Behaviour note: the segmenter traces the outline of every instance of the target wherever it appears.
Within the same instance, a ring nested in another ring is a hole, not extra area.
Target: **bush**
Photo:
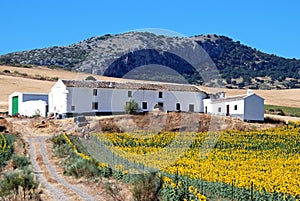
[[[142,174],[138,175],[137,174],[137,179],[134,183],[134,186],[132,190],[132,193],[136,201],[157,201],[159,196],[160,191],[162,187],[163,182],[161,176],[157,176],[159,175],[155,173],[151,173],[147,175]]]
[[[22,156],[14,155],[12,158],[12,164],[14,169],[18,169],[17,168],[21,169],[29,165],[30,164],[29,160],[26,156]]]
[[[92,76],[88,76],[88,78],[87,76],[85,80],[89,80],[96,81],[96,80],[97,79]]]
[[[138,104],[134,101],[136,100],[132,100],[128,102],[127,101],[124,108],[126,112],[126,113],[130,114],[134,114],[136,113],[138,109]]]
[[[10,71],[8,70],[4,70],[3,73],[8,73],[9,75]]]
[[[37,196],[37,192],[36,191],[38,188],[39,184],[35,179],[31,169],[28,167],[24,168],[26,169],[18,169],[13,171],[9,171],[5,173],[3,178],[0,183],[1,190],[0,193],[1,197],[6,197],[10,195],[13,196],[20,194],[20,192],[22,192],[24,201],[27,195],[28,196],[32,198]],[[10,200],[9,198],[6,200]]]
[[[100,174],[100,170],[98,169],[97,165],[94,164],[85,159],[77,157],[71,162],[73,163],[67,164],[65,166],[65,170],[67,175],[74,176],[77,178],[83,177],[84,176],[88,178],[95,177],[96,177]]]

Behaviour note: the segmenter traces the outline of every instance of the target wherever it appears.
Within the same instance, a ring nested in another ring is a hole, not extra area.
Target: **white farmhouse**
[[[211,96],[211,98],[203,100],[204,106],[204,113],[215,114],[225,116],[237,117],[243,120],[248,121],[264,121],[264,99],[261,97],[253,93],[252,90],[248,90],[247,93],[248,94],[236,96],[225,97],[225,93],[221,93],[216,96]]]
[[[162,107],[164,111],[204,112],[203,100],[207,97],[206,93],[195,86],[190,85],[162,83],[117,81],[99,81],[77,80],[59,80],[52,88],[49,94],[49,112],[52,112],[57,115],[70,115],[83,113],[84,114],[93,114],[97,115],[104,114],[116,114],[125,112],[124,108],[125,104],[131,100],[135,100],[138,104],[141,111],[151,111],[158,106]]]
[[[14,115],[18,114],[26,116],[29,116],[40,115],[45,117],[47,115],[48,105],[48,94],[40,93],[31,93],[19,92],[15,92],[10,95],[9,96],[9,115]]]

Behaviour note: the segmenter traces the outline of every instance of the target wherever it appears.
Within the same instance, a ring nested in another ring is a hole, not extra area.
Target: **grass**
[[[284,116],[291,116],[300,117],[300,108],[294,107],[281,106],[271,105],[267,105],[263,106],[265,107],[265,113],[270,114],[278,114]]]

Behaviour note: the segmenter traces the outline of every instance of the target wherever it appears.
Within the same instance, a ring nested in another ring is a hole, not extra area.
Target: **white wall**
[[[189,111],[189,104],[194,104],[194,112],[203,112],[202,98],[206,96],[204,93],[186,92],[177,91],[173,92],[167,91],[163,91],[163,97],[159,99],[159,91],[149,90],[140,90],[120,89],[98,88],[97,91],[97,96],[93,96],[93,88],[79,88],[67,87],[66,89],[68,93],[63,94],[58,90],[56,88],[52,88],[51,92],[49,95],[49,100],[51,107],[51,111],[53,111],[53,106],[56,105],[56,110],[60,114],[68,112],[69,113],[101,112],[124,112],[124,105],[133,98],[139,105],[140,109],[142,109],[142,103],[147,101],[147,109],[143,111],[151,111],[158,102],[163,102],[164,106],[164,110],[172,111],[176,111],[176,103],[180,103],[181,111]],[[92,110],[92,102],[98,102],[98,110]],[[60,107],[64,107],[64,103],[66,106],[66,110],[57,110]],[[132,91],[132,97],[128,97],[128,91]],[[75,110],[72,112],[72,106],[75,106]],[[67,99],[65,102],[65,95],[67,95]]]
[[[45,101],[39,100],[36,100],[32,101],[27,101],[22,103],[21,106],[21,110],[19,110],[19,112],[21,115],[30,116],[28,117],[33,116],[39,114],[44,117],[46,117],[46,107],[47,103]]]
[[[244,119],[244,99],[242,99],[238,100],[229,102],[226,102],[226,113],[227,111],[227,105],[229,105],[229,112],[230,116],[234,117],[238,117],[242,119]],[[235,106],[237,106],[236,110],[235,111]]]
[[[53,112],[54,114],[59,113],[57,114],[62,114],[67,112],[67,97],[68,91],[66,88],[66,87],[60,79],[51,89],[51,91],[49,94],[49,113]],[[84,98],[83,96],[82,98]]]
[[[245,98],[245,115],[244,119],[247,120],[253,120],[260,121],[264,121],[264,99],[260,97],[255,94],[252,94],[252,95]]]

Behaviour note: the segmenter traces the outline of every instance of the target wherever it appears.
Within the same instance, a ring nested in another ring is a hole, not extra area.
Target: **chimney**
[[[253,95],[253,91],[250,89],[248,89],[247,92],[247,96],[251,95],[252,93]]]

